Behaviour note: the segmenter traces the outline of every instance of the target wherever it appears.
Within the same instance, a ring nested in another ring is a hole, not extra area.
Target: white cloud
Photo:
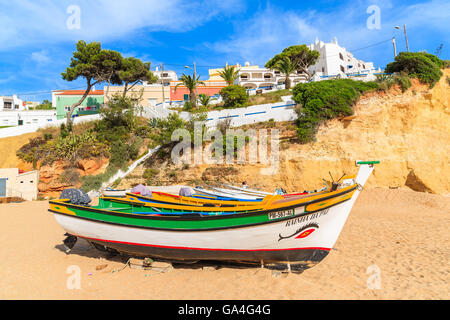
[[[36,52],[32,52],[31,56],[31,60],[38,63],[39,64],[45,64],[51,61],[47,50],[43,49],[43,50]]]
[[[313,42],[317,36],[321,41],[330,42],[336,36],[339,44],[350,50],[364,47],[394,37],[402,37],[402,34],[396,34],[393,27],[405,23],[408,28],[408,37],[413,38],[415,34],[426,33],[433,35],[441,34],[443,38],[441,42],[445,42],[449,40],[450,2],[443,0],[434,0],[418,4],[411,5],[394,3],[390,1],[363,1],[351,2],[328,11],[300,11],[279,9],[270,5],[259,11],[250,19],[236,23],[234,35],[226,39],[204,43],[206,47],[224,55],[229,59],[242,62],[246,61],[263,64],[286,47],[292,45]],[[381,10],[381,30],[367,29],[366,22],[369,15],[366,11],[367,7],[372,4],[377,4]],[[390,45],[387,41],[383,50],[378,47],[378,56],[391,57]],[[375,57],[374,48],[357,51],[357,56]],[[429,37],[413,39],[419,48],[410,47],[415,50],[422,50],[424,44]]]
[[[0,50],[5,50],[24,45],[46,43],[56,43],[66,41],[72,42],[79,39],[103,41],[118,39],[131,34],[140,29],[151,31],[185,32],[198,26],[217,16],[226,16],[242,10],[243,6],[238,0],[225,1],[211,0],[184,1],[180,0],[140,0],[115,1],[105,0],[92,1],[88,0],[68,1],[59,1],[43,0],[39,2],[28,0],[15,0],[2,3],[2,9],[0,13]],[[67,27],[67,21],[73,14],[67,12],[67,8],[73,5],[79,6],[80,12],[80,28],[71,29]]]

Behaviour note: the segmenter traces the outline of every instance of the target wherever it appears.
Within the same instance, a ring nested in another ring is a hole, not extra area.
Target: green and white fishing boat
[[[191,211],[172,213],[168,210],[155,211],[138,203],[128,203],[112,201],[101,201],[98,206],[83,206],[70,203],[68,199],[51,200],[49,211],[53,213],[56,220],[70,236],[84,238],[97,248],[114,250],[126,254],[180,261],[207,260],[218,260],[262,264],[267,267],[282,269],[301,270],[314,265],[323,259],[333,247],[362,188],[371,174],[377,161],[356,161],[359,168],[358,175],[343,177],[329,192],[284,198],[285,206],[264,210],[208,213]]]

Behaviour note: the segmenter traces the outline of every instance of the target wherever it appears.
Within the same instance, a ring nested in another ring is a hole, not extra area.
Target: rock
[[[128,261],[130,268],[135,269],[151,270],[151,264],[146,263],[143,259],[130,258]]]
[[[172,270],[173,268],[172,264],[170,263],[158,261],[153,261],[151,264],[151,269],[154,270],[159,270],[165,272]]]
[[[415,173],[412,169],[409,173],[405,182],[405,186],[407,186],[413,190],[416,191],[422,192],[433,193],[432,189],[430,189]]]
[[[107,158],[102,158],[98,159],[94,158],[95,159],[83,159],[78,161],[78,168],[79,168],[83,171],[83,175],[95,175],[99,174],[104,173],[109,162]]]
[[[217,270],[217,266],[205,266],[201,268],[203,269],[201,270],[206,271],[213,271]]]
[[[96,269],[97,271],[105,269],[108,265],[106,264],[102,264],[104,265],[100,265],[96,266]]]
[[[284,272],[276,270],[272,270],[272,277],[277,278],[286,278],[288,276],[288,272]]]
[[[84,159],[79,161],[76,168],[73,168],[73,163],[66,162],[61,160],[56,161],[51,165],[41,166],[39,170],[40,179],[38,187],[39,192],[46,196],[57,198],[64,189],[73,188],[80,188],[81,184],[79,177],[90,175],[96,175],[104,172],[109,162],[109,160],[105,158],[97,159]],[[68,170],[73,171],[72,175],[74,176],[78,175],[78,179],[75,178],[70,181],[63,181],[59,178]]]

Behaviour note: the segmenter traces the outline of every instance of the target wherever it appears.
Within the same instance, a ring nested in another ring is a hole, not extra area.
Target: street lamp
[[[394,59],[397,55],[396,48],[395,37],[393,37],[392,40],[394,51]]]
[[[406,46],[408,53],[409,51],[409,47],[408,42],[406,29],[406,25],[404,23],[403,26],[405,37]],[[400,26],[396,26],[393,28],[397,29],[400,29]]]

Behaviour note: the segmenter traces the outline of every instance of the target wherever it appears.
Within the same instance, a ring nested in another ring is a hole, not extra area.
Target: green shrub
[[[173,132],[177,129],[186,128],[188,123],[184,120],[176,113],[171,113],[167,118],[161,119],[157,119],[157,123],[156,125],[157,131],[151,135],[153,140],[159,145],[164,146],[172,143],[171,138]]]
[[[194,109],[194,103],[190,101],[185,101],[185,102],[182,109],[184,111],[190,112],[191,111]]]
[[[361,93],[378,88],[378,84],[374,82],[355,81],[350,79],[338,79],[334,80],[327,80],[323,81],[297,84],[293,89],[293,100],[303,107],[295,109],[298,115],[297,126],[297,132],[300,142],[305,143],[313,140],[317,127],[321,121],[334,118],[338,116],[346,116],[354,114],[351,107],[358,99]]]
[[[225,107],[230,108],[234,108],[245,107],[248,100],[248,96],[245,88],[241,86],[237,85],[231,85],[221,89],[219,93],[221,96],[223,100],[224,104]]]
[[[434,55],[422,52],[400,52],[398,56],[395,57],[395,61],[390,63],[386,67],[385,72],[390,73],[396,73],[405,72],[411,77],[418,78],[422,82],[428,84],[431,88],[438,82],[443,73],[440,69],[444,66],[444,62]]]
[[[82,177],[81,176],[81,181],[82,183],[81,188],[84,192],[88,192],[94,190],[99,190],[104,182],[106,182],[118,172],[119,168],[115,166],[110,163],[104,173],[96,175],[90,175]]]
[[[381,91],[386,91],[390,89],[394,84],[398,84],[401,88],[402,92],[404,92],[409,88],[410,88],[412,84],[408,74],[405,72],[400,72],[400,73],[393,75],[387,75],[377,76],[378,89]]]

